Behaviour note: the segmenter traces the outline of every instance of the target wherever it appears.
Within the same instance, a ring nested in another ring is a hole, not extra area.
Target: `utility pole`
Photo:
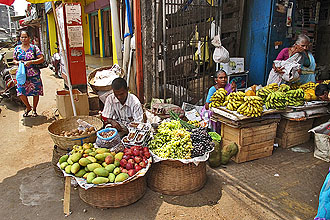
[[[9,27],[10,38],[12,38],[11,22],[10,11],[10,7],[8,6],[6,6],[7,8],[8,17]]]

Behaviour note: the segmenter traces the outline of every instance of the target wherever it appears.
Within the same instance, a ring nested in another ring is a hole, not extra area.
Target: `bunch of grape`
[[[158,128],[158,132],[154,137],[149,143],[148,146],[151,151],[158,156],[165,159],[169,158],[174,159],[190,159],[191,157],[192,144],[190,136],[190,132],[183,128],[180,122],[175,120],[168,122],[163,122]]]
[[[210,136],[205,128],[199,128],[193,130],[190,136],[192,141],[193,148],[191,152],[191,156],[194,157],[202,156],[207,152],[211,151],[213,148],[213,144],[211,136]]]

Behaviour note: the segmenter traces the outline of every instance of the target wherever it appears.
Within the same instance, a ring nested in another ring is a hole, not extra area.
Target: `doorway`
[[[92,15],[91,13],[91,30],[92,44],[92,48],[93,54],[100,54],[100,49],[99,32],[99,26],[98,15],[97,13],[93,13]]]
[[[112,49],[112,33],[111,18],[111,14],[109,9],[102,11],[103,15],[103,21],[104,27],[103,25],[104,41],[104,56],[107,57],[112,57],[113,54]]]

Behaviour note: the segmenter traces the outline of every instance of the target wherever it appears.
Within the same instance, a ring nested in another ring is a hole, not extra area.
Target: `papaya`
[[[109,171],[102,167],[100,167],[93,170],[93,171],[96,175],[106,177],[110,176],[109,175]]]
[[[59,163],[62,164],[64,162],[66,162],[69,156],[70,155],[65,155],[61,156],[61,158],[59,159]]]
[[[93,179],[92,182],[94,184],[101,184],[106,183],[110,180],[108,178],[104,177],[97,177]]]

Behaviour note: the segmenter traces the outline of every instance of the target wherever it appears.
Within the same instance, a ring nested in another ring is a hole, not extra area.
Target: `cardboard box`
[[[61,90],[56,92],[56,105],[58,109],[59,113],[62,118],[66,118],[72,116],[73,116],[73,110],[71,102],[70,94],[68,90]],[[87,93],[81,93],[78,89],[74,89],[73,91],[72,89],[74,100],[74,102],[76,110],[77,115],[89,115],[89,104],[88,97]]]
[[[227,63],[220,63],[220,69],[223,69],[227,74],[228,75],[236,73],[240,73],[244,72],[244,58],[240,58],[236,57],[237,58],[230,58],[230,61]]]

